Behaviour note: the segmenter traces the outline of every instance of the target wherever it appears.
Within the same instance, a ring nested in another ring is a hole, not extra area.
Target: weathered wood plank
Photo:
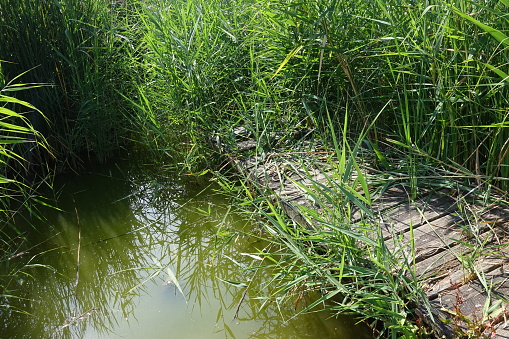
[[[372,196],[372,203],[369,208],[373,214],[378,215],[384,212],[392,209],[400,205],[405,204],[409,201],[410,193],[409,188],[405,186],[401,185],[396,185],[377,193]],[[357,223],[366,217],[363,213],[360,208],[353,206],[352,223]]]
[[[494,338],[503,339],[509,338],[509,323],[505,320],[499,324],[495,328],[496,337]]]
[[[401,253],[408,257],[412,255],[412,246],[413,244],[415,257],[414,262],[419,262],[429,257],[440,253],[457,243],[457,239],[461,239],[462,235],[462,227],[458,224],[462,219],[450,214],[442,217],[431,222],[428,222],[421,226],[411,231],[406,232],[399,236],[386,240],[386,247],[394,253]]]
[[[463,238],[464,243],[453,245],[417,263],[415,267],[416,276],[425,277],[425,289],[431,299],[444,290],[459,282],[464,282],[468,280],[474,267],[479,272],[489,271],[503,264],[508,258],[507,240],[509,233],[509,225],[506,223],[500,223],[493,227],[494,224],[487,224],[493,226],[487,227],[486,224],[479,229],[480,233],[470,238]],[[485,213],[482,218],[490,218],[494,216],[492,213]],[[466,270],[468,265],[470,265],[470,271]]]
[[[383,219],[384,221],[381,226],[384,237],[388,238],[405,231],[409,231],[411,226],[414,228],[418,228],[418,227],[442,217],[456,209],[456,202],[450,197],[437,194],[432,194],[420,198],[413,202],[402,205],[383,214]]]
[[[433,307],[442,311],[441,317],[442,322],[449,322],[465,331],[470,328],[479,326],[483,323],[490,321],[501,321],[499,312],[505,312],[508,306],[504,302],[498,305],[498,300],[507,300],[509,289],[507,282],[508,278],[509,266],[504,265],[485,274],[488,288],[492,289],[490,294],[487,290],[486,286],[477,279],[452,290],[439,295],[439,297],[431,301]],[[484,312],[491,306],[494,306],[495,318]]]
[[[471,235],[477,237],[483,233],[483,229],[488,229],[494,225],[491,221],[485,222],[484,220],[493,218],[500,221],[500,213],[494,213],[493,210],[482,215],[477,223],[473,223],[465,217],[455,214],[439,214],[432,210],[428,215],[438,214],[439,218],[431,221],[424,221],[416,226],[412,232],[408,231],[404,233],[397,243],[389,243],[388,247],[398,251],[406,247],[406,252],[410,251],[410,243],[413,238],[416,255],[415,261],[419,262],[429,257],[440,253],[454,246],[461,241],[467,241],[473,229],[478,233]],[[397,230],[404,226],[399,226],[398,220],[388,224],[390,224],[393,230]],[[439,210],[439,208],[434,208],[434,210]],[[390,231],[391,227],[386,230]],[[441,206],[447,206],[447,202],[446,204]]]
[[[444,291],[452,289],[455,286],[461,285],[473,279],[476,280],[476,273],[491,272],[509,262],[509,244],[506,243],[496,248],[487,248],[481,253],[475,253],[478,257],[474,259],[472,252],[465,254],[464,257],[465,262],[457,266],[441,279],[438,279],[427,292],[428,298],[432,299]]]

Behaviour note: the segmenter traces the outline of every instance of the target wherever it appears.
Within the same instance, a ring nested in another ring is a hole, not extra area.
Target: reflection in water
[[[219,246],[215,240],[219,224],[228,229],[240,228],[242,222],[222,209],[223,203],[218,197],[212,196],[210,188],[200,192],[202,188],[154,173],[147,176],[136,170],[121,171],[117,169],[103,174],[91,174],[68,180],[59,200],[60,211],[50,211],[45,226],[39,226],[40,234],[31,233],[33,243],[39,243],[36,261],[55,269],[35,267],[29,271],[33,278],[22,283],[25,299],[14,306],[27,311],[30,315],[15,313],[8,309],[2,311],[0,337],[27,338],[221,338],[339,338],[361,337],[360,330],[349,323],[344,326],[339,319],[328,319],[324,312],[293,317],[294,309],[280,310],[271,304],[260,310],[262,303],[258,298],[267,294],[263,284],[270,279],[270,272],[259,270],[244,270],[238,265],[260,265],[256,258],[244,253],[254,253],[265,245],[253,238],[232,234],[227,246]],[[213,216],[220,216],[225,220],[215,220]]]

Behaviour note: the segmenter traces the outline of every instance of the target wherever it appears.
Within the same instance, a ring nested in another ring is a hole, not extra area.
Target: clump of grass
[[[150,87],[142,86],[149,125],[161,141],[171,138],[175,128],[188,136],[176,150],[172,141],[160,147],[173,154],[181,154],[179,161],[193,173],[210,164],[204,139],[208,137],[228,144],[234,126],[244,126],[256,137],[260,151],[274,146],[274,134],[289,136],[280,140],[291,142],[292,131],[315,132],[330,139],[326,114],[332,114],[341,120],[348,106],[352,113],[348,132],[358,135],[384,106],[383,112],[366,137],[381,160],[386,150],[402,149],[409,177],[416,178],[421,163],[438,165],[436,160],[456,165],[474,175],[485,175],[503,186],[506,169],[505,128],[507,99],[505,66],[507,46],[505,27],[504,4],[500,2],[480,4],[465,0],[453,6],[437,1],[419,3],[384,0],[369,5],[363,1],[318,0],[305,3],[277,3],[259,0],[233,5],[222,2],[185,1],[163,6],[156,0],[142,5],[138,16],[143,24],[144,61],[152,82]]]
[[[125,141],[126,131],[130,124],[124,117],[124,113],[130,109],[118,91],[129,97],[132,93],[131,84],[137,70],[132,59],[136,43],[131,40],[134,34],[128,26],[133,24],[127,8],[120,6],[115,2],[103,0],[93,1],[23,1],[1,0],[0,5],[1,16],[0,21],[0,59],[4,61],[3,74],[7,82],[17,77],[23,83],[46,83],[52,85],[14,93],[17,98],[31,103],[45,113],[49,121],[41,118],[40,114],[29,114],[28,119],[39,132],[45,135],[62,164],[61,168],[71,167],[78,168],[85,157],[102,159],[118,149]],[[42,164],[48,159],[38,159]]]
[[[341,118],[345,113],[345,106],[356,112],[349,127],[351,132],[359,134],[383,106],[387,106],[368,137],[375,147],[388,142],[400,149],[404,149],[410,165],[408,174],[415,178],[417,166],[431,158],[455,164],[477,175],[496,177],[502,187],[506,171],[505,130],[507,99],[506,87],[507,75],[503,70],[507,62],[508,39],[504,30],[507,22],[504,12],[506,5],[498,1],[480,4],[472,1],[461,1],[454,6],[438,1],[416,4],[412,2],[380,1],[369,5],[362,1],[351,2],[322,0],[305,3],[279,4],[273,7],[280,23],[281,33],[276,41],[284,45],[289,52],[274,76],[287,80],[308,103],[311,112],[318,121],[323,121],[324,113],[320,101],[326,100],[335,106],[329,105],[329,111]]]
[[[9,61],[2,68],[7,79],[34,67],[25,77],[25,82],[47,82],[55,85],[28,92],[29,101],[42,109],[53,123],[49,125],[35,114],[30,119],[48,138],[57,153],[80,157],[84,152],[97,153],[100,158],[122,146],[122,141],[135,139],[130,135],[133,131],[156,150],[177,159],[188,172],[200,171],[210,164],[206,138],[229,140],[233,127],[245,126],[257,137],[260,151],[274,146],[274,135],[283,135],[285,142],[291,142],[292,130],[302,130],[307,137],[309,130],[328,136],[328,124],[323,104],[327,101],[329,114],[343,117],[347,106],[353,113],[349,126],[351,134],[359,134],[383,106],[383,112],[367,136],[373,149],[381,154],[392,147],[404,149],[409,177],[415,177],[420,163],[438,161],[451,162],[477,176],[484,174],[503,187],[507,170],[506,138],[507,74],[505,70],[507,46],[505,2],[481,3],[463,0],[453,6],[439,1],[419,3],[386,0],[368,4],[363,1],[318,0],[305,3],[277,3],[261,0],[247,0],[233,5],[223,1],[137,2],[82,1],[20,2],[1,0],[2,59]]]
[[[274,71],[280,64],[288,47],[279,43],[285,37],[278,17],[274,15],[268,1],[246,1],[234,4],[221,1],[186,1],[173,3],[169,6],[161,6],[157,0],[145,3],[139,15],[143,23],[143,38],[146,48],[144,59],[154,77],[151,88],[142,88],[152,109],[145,106],[146,110],[151,111],[155,121],[153,131],[160,135],[161,147],[172,154],[187,172],[195,172],[211,165],[210,158],[205,155],[208,151],[207,139],[217,141],[222,145],[231,146],[234,127],[243,126],[258,140],[259,151],[273,147],[274,134],[288,136],[279,140],[289,140],[293,130],[298,129],[307,124],[308,113],[301,111],[300,103],[301,97],[296,92],[295,85],[287,77],[274,76]],[[183,139],[173,133],[175,129],[187,136]],[[153,88],[165,95],[154,95]],[[181,144],[175,148],[175,138]]]
[[[329,178],[329,186],[315,181],[311,187],[299,185],[317,209],[297,206],[303,223],[288,218],[283,211],[268,198],[254,198],[251,192],[254,183],[246,186],[248,199],[255,208],[255,213],[262,216],[260,224],[265,233],[262,237],[272,244],[255,254],[266,258],[261,267],[269,266],[277,268],[273,279],[266,282],[266,287],[273,291],[273,298],[266,299],[279,303],[281,307],[288,307],[287,302],[296,298],[303,293],[318,290],[323,295],[301,310],[305,312],[320,304],[326,304],[325,308],[343,314],[351,314],[372,327],[378,337],[414,337],[423,329],[415,324],[413,310],[417,304],[429,308],[426,296],[420,287],[418,278],[413,275],[412,262],[413,254],[388,249],[393,244],[386,244],[376,217],[370,210],[371,198],[369,179],[356,159],[362,150],[361,145],[368,133],[364,133],[354,142],[347,137],[348,118],[344,118],[344,129],[335,130],[331,117],[329,127],[332,135],[337,135],[331,146],[330,171],[322,173]],[[353,224],[355,210],[363,210],[363,220]],[[260,186],[261,193],[267,189]],[[394,246],[401,249],[406,246]],[[307,172],[311,169],[301,168]]]

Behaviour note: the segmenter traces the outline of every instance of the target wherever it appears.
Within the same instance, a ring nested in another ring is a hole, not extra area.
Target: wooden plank
[[[481,258],[485,256],[486,260],[481,264],[478,259],[475,264],[478,271],[488,271],[493,267],[499,266],[507,260],[508,250],[505,241],[507,239],[509,231],[509,224],[499,224],[497,228],[484,228],[484,232],[480,234],[475,238],[478,243],[474,243],[474,239],[466,240],[465,244],[458,244],[449,248],[444,251],[423,260],[415,265],[415,274],[427,281],[426,291],[432,296],[430,290],[434,290],[434,293],[439,293],[444,289],[450,287],[450,283],[444,284],[444,282],[452,282],[464,281],[467,277],[465,273],[460,276],[455,272],[462,272],[464,264],[475,255]],[[479,249],[479,243],[483,243],[485,249],[482,254],[472,252]],[[463,263],[460,261],[460,257],[465,259]]]
[[[450,197],[437,194],[432,194],[419,198],[414,202],[405,204],[398,207],[383,214],[383,218],[384,222],[381,225],[383,234],[385,238],[388,238],[405,231],[409,231],[411,226],[416,228],[446,215],[456,209],[456,202]]]
[[[509,285],[507,283],[509,270],[509,266],[505,265],[490,272],[486,273],[486,280],[492,290],[490,294],[491,298],[488,300],[488,292],[483,284],[477,279],[457,288],[442,294],[436,299],[431,301],[432,306],[436,309],[441,310],[441,320],[444,322],[449,322],[454,325],[465,331],[482,323],[495,320],[488,315],[483,316],[483,311],[486,307],[496,304],[498,300],[508,300]],[[503,303],[495,308],[495,310],[504,312],[508,305]]]
[[[372,205],[368,208],[376,215],[396,207],[396,206],[407,203],[410,195],[408,187],[401,185],[396,185],[389,188],[372,196]],[[366,217],[362,212],[359,207],[353,206],[352,219],[352,223],[357,223]]]
[[[509,339],[509,322],[508,324],[505,320],[499,324],[495,328],[495,334],[494,338],[501,339]]]
[[[456,245],[460,241],[467,240],[468,234],[470,227],[477,228],[481,234],[484,228],[494,227],[491,222],[474,224],[470,225],[468,220],[461,216],[454,214],[447,214],[430,222],[426,222],[413,229],[413,237],[416,254],[415,262],[419,262],[429,257],[440,253]],[[404,250],[408,253],[410,250],[410,242],[412,238],[412,232],[408,231],[403,234],[398,240],[392,243],[388,241],[388,247],[396,251]],[[498,221],[501,216],[490,211],[488,215],[481,216],[480,220],[485,220],[485,217],[496,218]],[[397,230],[399,226],[392,226]],[[478,233],[473,236],[479,236]],[[506,232],[509,234],[509,230]]]
[[[466,255],[471,250],[467,247],[458,245],[427,258],[417,263],[414,267],[416,277],[420,278],[423,282],[423,289],[428,295],[434,293],[443,289],[443,288],[438,281],[448,278],[451,273],[462,269],[461,263],[458,259],[458,255]]]
[[[470,263],[471,267],[470,268],[459,265],[456,270],[452,271],[445,277],[435,282],[433,287],[430,288],[427,292],[428,298],[432,299],[444,291],[449,290],[456,286],[463,284],[472,279],[475,278],[475,272],[491,272],[505,265],[509,260],[509,244],[506,243],[502,246],[495,249],[493,248],[489,248],[482,253],[476,254],[479,256],[474,262]],[[468,260],[474,260],[472,259],[467,259]]]
[[[309,223],[303,223],[304,218],[300,214],[299,205],[307,208],[324,209],[331,207],[332,206],[319,206],[313,201],[307,192],[304,192],[302,188],[295,186],[297,185],[293,183],[288,185],[287,190],[283,191],[285,194],[278,194],[278,196],[282,209],[296,222],[307,225]],[[386,192],[390,195],[377,197],[370,208],[374,211],[381,213],[386,210],[393,208],[406,202],[408,197],[407,193],[404,187],[400,186],[390,188]],[[352,219],[356,220],[350,222],[353,224],[358,223],[361,215],[358,208],[356,209],[353,205],[353,209],[358,211],[352,213]],[[343,193],[337,193],[341,196]],[[314,191],[311,187],[310,191]]]
[[[456,244],[458,242],[454,239],[461,239],[462,227],[458,224],[461,218],[453,215],[446,215],[431,222],[428,222],[412,231],[409,231],[397,237],[386,240],[386,247],[394,253],[401,253],[402,256],[408,257],[412,255],[412,239],[415,251],[415,257],[414,262],[419,262],[431,256],[435,255]]]

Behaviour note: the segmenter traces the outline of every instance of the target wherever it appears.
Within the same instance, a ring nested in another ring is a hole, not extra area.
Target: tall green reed
[[[128,8],[122,7],[116,2],[102,0],[86,1],[23,1],[1,0],[0,5],[2,15],[0,19],[0,59],[5,60],[3,68],[5,78],[9,81],[24,73],[20,81],[27,83],[47,83],[52,85],[16,94],[19,98],[31,103],[46,113],[50,123],[33,113],[29,118],[35,128],[45,135],[57,155],[66,166],[78,167],[84,156],[95,154],[100,159],[113,152],[124,142],[125,128],[130,123],[123,118],[123,113],[130,105],[115,91],[120,90],[127,96],[131,95],[131,76],[137,72],[132,59],[134,45],[130,25]],[[48,159],[38,159],[42,163]]]
[[[415,178],[420,170],[418,164],[439,160],[467,170],[474,175],[486,175],[502,182],[507,173],[506,112],[506,52],[504,3],[495,1],[475,2],[463,0],[453,6],[436,0],[420,3],[383,0],[375,2],[361,1],[319,0],[301,3],[254,0],[232,4],[227,2],[181,1],[120,2],[94,1],[17,2],[2,0],[2,58],[10,62],[3,66],[7,79],[34,67],[24,82],[48,82],[56,86],[40,88],[27,95],[29,101],[44,110],[53,123],[49,125],[36,114],[30,119],[49,139],[57,154],[80,156],[85,152],[94,152],[102,157],[118,148],[134,131],[170,155],[181,154],[179,161],[191,172],[194,163],[208,164],[206,138],[229,140],[233,126],[247,125],[260,141],[260,149],[271,146],[274,133],[290,136],[289,131],[310,128],[327,135],[328,124],[323,102],[330,103],[327,112],[343,117],[347,106],[351,108],[350,132],[358,134],[381,108],[390,103],[366,137],[379,154],[394,148],[405,149],[408,174]]]
[[[468,170],[473,175],[504,178],[507,171],[506,162],[506,139],[505,130],[507,101],[506,84],[507,42],[504,28],[507,22],[504,12],[506,5],[497,1],[474,2],[465,0],[453,6],[441,1],[411,2],[400,1],[354,2],[324,0],[294,4],[281,3],[274,6],[283,32],[286,39],[279,40],[288,48],[287,57],[276,71],[277,75],[301,80],[297,84],[301,96],[310,102],[313,114],[321,120],[324,112],[319,101],[324,99],[337,105],[336,114],[343,116],[347,105],[355,109],[350,130],[357,133],[367,126],[376,112],[389,101],[389,105],[368,137],[376,147],[405,149],[408,164],[407,168],[411,177],[418,177],[419,164],[432,162],[434,158]]]
[[[222,145],[231,146],[233,135],[232,131],[235,126],[244,126],[260,140],[258,151],[271,146],[271,137],[276,133],[289,136],[291,129],[297,125],[303,125],[303,112],[299,102],[301,96],[297,94],[293,84],[284,77],[275,76],[274,71],[282,62],[288,46],[279,43],[284,36],[279,17],[275,16],[268,2],[258,0],[232,4],[221,1],[186,1],[182,2],[154,1],[146,3],[140,15],[144,24],[144,39],[147,49],[145,59],[154,77],[153,87],[165,93],[164,97],[155,96],[152,105],[156,107],[156,129],[165,131],[164,135],[170,140],[169,145],[174,145],[172,129],[182,131],[187,137],[179,140],[182,147],[173,154],[181,154],[179,161],[187,171],[193,171],[192,166],[202,166],[210,160],[202,155],[206,152],[205,139],[216,140]],[[151,93],[151,89],[143,89]]]

